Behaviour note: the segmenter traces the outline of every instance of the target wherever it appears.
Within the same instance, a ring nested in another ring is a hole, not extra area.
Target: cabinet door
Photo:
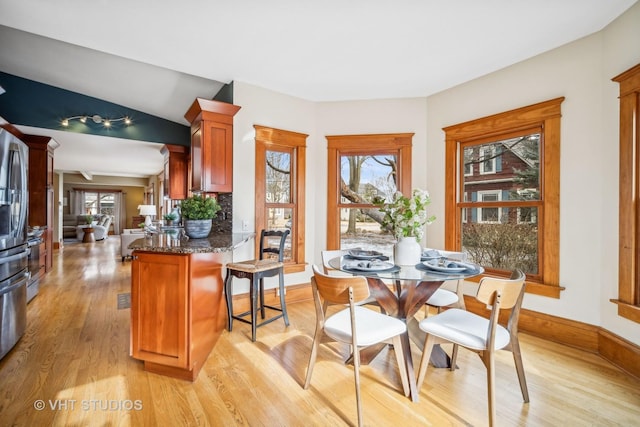
[[[187,346],[189,341],[188,308],[188,255],[173,255],[136,252],[132,264],[131,313],[131,333],[132,357],[139,359],[168,366],[191,369],[189,353]]]
[[[165,145],[162,150],[164,157],[164,197],[175,200],[181,200],[187,198],[187,147],[179,146]]]
[[[191,144],[191,154],[190,152],[192,168],[191,169],[191,189],[195,191],[203,191],[202,172],[202,129],[201,124],[192,125]]]
[[[233,125],[211,121],[204,121],[202,125],[203,129],[202,142],[202,191],[209,192],[223,192],[228,193],[232,192],[233,133]]]

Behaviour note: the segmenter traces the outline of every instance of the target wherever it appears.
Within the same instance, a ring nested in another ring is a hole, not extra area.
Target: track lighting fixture
[[[73,120],[78,120],[82,123],[86,123],[88,119],[97,124],[102,124],[106,128],[110,128],[114,122],[123,121],[127,125],[132,124],[132,120],[127,116],[124,116],[119,118],[111,119],[104,118],[97,114],[93,115],[80,115],[66,118],[61,121],[62,126],[66,127],[69,126],[69,122]]]

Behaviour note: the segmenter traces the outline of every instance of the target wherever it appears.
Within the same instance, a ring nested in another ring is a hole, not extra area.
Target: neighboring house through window
[[[466,251],[472,260],[484,266],[487,273],[506,276],[514,269],[522,269],[527,276],[527,291],[548,296],[559,297],[559,204],[560,105],[564,97],[445,128],[446,140],[446,176],[458,178],[446,181],[446,222],[445,229],[446,249]]]

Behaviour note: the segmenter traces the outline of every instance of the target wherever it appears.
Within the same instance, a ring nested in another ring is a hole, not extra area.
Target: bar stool
[[[274,230],[262,230],[260,240],[259,259],[243,261],[226,265],[227,271],[225,281],[225,293],[228,316],[228,330],[232,331],[233,318],[252,325],[252,342],[256,341],[256,328],[274,321],[282,317],[286,326],[290,326],[286,309],[284,282],[283,262],[285,241],[291,230],[282,231]],[[233,310],[232,279],[233,277],[250,279],[250,310],[234,315]],[[272,276],[279,275],[280,308],[264,304],[264,278]],[[265,319],[265,308],[281,312],[278,314],[257,324],[257,311],[260,310],[262,319]],[[279,237],[279,243],[277,247],[268,245],[269,237]],[[250,320],[245,319],[246,315],[250,315]]]

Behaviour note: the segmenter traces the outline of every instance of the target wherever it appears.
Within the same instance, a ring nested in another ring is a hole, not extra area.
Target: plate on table
[[[422,252],[421,257],[421,261],[425,261],[437,259],[442,258],[443,256],[440,252],[440,251],[433,249],[426,249]]]
[[[423,264],[429,269],[436,271],[453,273],[460,272],[464,271],[468,269],[468,267],[460,265],[454,261],[447,261],[442,265],[440,265],[440,260],[434,259],[435,260],[424,261]]]
[[[369,250],[353,249],[348,251],[348,255],[355,259],[365,260],[377,258],[378,258],[384,255],[380,252]]]
[[[371,272],[389,270],[394,268],[395,266],[393,263],[384,261],[362,261],[360,262],[354,262],[346,263],[343,267],[350,270],[354,270],[366,272]]]

